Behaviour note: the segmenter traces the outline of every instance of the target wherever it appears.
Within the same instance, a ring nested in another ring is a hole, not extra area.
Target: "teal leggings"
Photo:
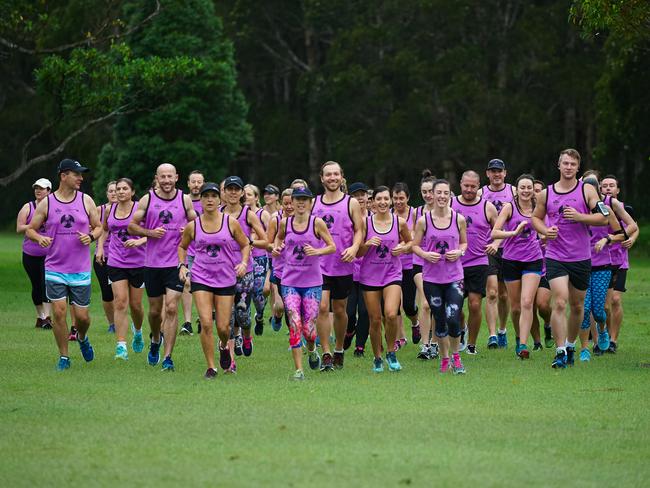
[[[611,277],[611,270],[603,270],[601,271],[592,271],[590,278],[590,285],[586,293],[584,305],[584,317],[581,326],[582,329],[589,329],[590,325],[590,315],[593,315],[596,322],[600,324],[605,323],[606,319],[605,304],[608,288]]]

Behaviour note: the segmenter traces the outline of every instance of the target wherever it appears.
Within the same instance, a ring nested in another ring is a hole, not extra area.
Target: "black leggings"
[[[32,256],[23,252],[22,257],[22,264],[30,280],[32,287],[32,300],[34,305],[37,306],[50,301],[46,298],[45,287],[45,273],[44,268],[45,256]]]
[[[355,347],[365,347],[369,332],[369,320],[364,299],[358,282],[354,282],[347,303],[347,312],[348,318],[347,331],[351,332],[356,329]]]
[[[416,287],[414,279],[415,273],[414,269],[406,269],[402,271],[402,305],[407,316],[412,317],[417,316],[418,310],[416,303]]]
[[[101,265],[93,258],[93,267],[101,289],[102,301],[107,302],[112,302],[114,298],[112,288],[109,282],[108,276],[107,265],[105,264]]]
[[[437,337],[442,338],[448,335],[455,338],[460,336],[461,332],[460,327],[460,318],[464,299],[463,280],[446,284],[436,284],[424,281],[423,285],[425,295],[431,308],[432,315],[435,321],[435,333]]]

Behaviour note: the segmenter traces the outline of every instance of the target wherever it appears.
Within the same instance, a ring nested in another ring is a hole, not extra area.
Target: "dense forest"
[[[549,181],[556,176],[556,154],[565,147],[576,147],[583,155],[583,166],[620,176],[624,199],[633,204],[639,215],[650,216],[650,203],[642,197],[643,184],[650,175],[650,91],[646,88],[650,69],[650,2],[639,0],[454,0],[327,0],[77,0],[42,2],[0,0],[3,15],[0,19],[0,222],[11,222],[21,204],[30,198],[32,181],[43,176],[54,180],[56,163],[64,157],[74,157],[93,169],[83,187],[102,202],[105,183],[118,176],[132,176],[141,191],[149,186],[157,162],[173,162],[179,169],[182,184],[191,169],[203,169],[211,180],[233,173],[260,185],[272,182],[282,187],[298,176],[318,184],[318,169],[325,160],[341,161],[349,180],[363,180],[370,185],[404,180],[415,188],[423,167],[455,181],[464,168],[483,169],[488,160],[497,156],[507,163],[511,179],[525,171]]]

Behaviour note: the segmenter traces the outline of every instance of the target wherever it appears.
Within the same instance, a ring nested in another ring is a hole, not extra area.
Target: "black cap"
[[[313,194],[312,193],[308,188],[303,187],[299,187],[292,190],[291,198],[300,198],[302,197],[307,198],[313,198]]]
[[[493,169],[505,170],[505,163],[500,159],[493,159],[489,161],[487,168],[488,170]]]
[[[221,194],[220,193],[219,185],[213,182],[206,182],[201,186],[200,191],[200,193],[202,196],[204,192],[205,193],[209,191],[213,191],[217,193],[217,194]]]
[[[360,191],[365,191],[366,193],[369,189],[369,188],[365,183],[359,182],[354,182],[349,186],[348,190],[349,194],[353,194]]]
[[[82,173],[90,171],[88,168],[83,166],[77,161],[70,159],[64,159],[58,164],[57,172],[60,173],[67,171],[72,171]]]
[[[224,188],[225,188],[229,186],[236,186],[242,189],[244,188],[244,183],[242,179],[238,176],[228,176],[224,181]]]
[[[274,185],[270,184],[269,183],[266,187],[265,185],[264,192],[266,194],[275,194],[279,195],[280,193],[280,191],[278,187]]]

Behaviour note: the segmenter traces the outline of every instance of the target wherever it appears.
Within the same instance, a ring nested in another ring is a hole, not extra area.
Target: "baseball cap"
[[[355,182],[350,185],[348,190],[350,195],[351,194],[356,193],[356,192],[363,191],[367,192],[369,190],[368,186],[364,183],[360,182]]]
[[[236,186],[242,189],[244,188],[244,184],[242,179],[238,176],[228,176],[224,181],[224,188],[228,187],[229,186]]]
[[[39,178],[39,179],[35,181],[32,187],[34,187],[38,186],[42,188],[52,189],[52,184],[49,179],[43,178]]]
[[[81,173],[89,171],[87,167],[82,166],[78,161],[66,158],[61,161],[58,166],[57,171],[59,173],[67,171],[72,171]]]
[[[489,161],[487,168],[488,170],[492,169],[496,169],[505,170],[505,163],[500,159],[493,159]]]
[[[220,195],[220,192],[219,185],[213,182],[207,182],[202,185],[200,189],[200,193],[201,195],[206,192],[211,191],[213,191]]]
[[[276,186],[271,184],[267,184],[269,185],[265,186],[264,191],[265,194],[275,194],[279,195],[280,193],[279,188]]]
[[[312,193],[308,188],[303,187],[299,187],[294,189],[293,188],[292,195],[291,193],[292,198],[298,198],[302,197],[309,198],[313,198],[313,194]]]

